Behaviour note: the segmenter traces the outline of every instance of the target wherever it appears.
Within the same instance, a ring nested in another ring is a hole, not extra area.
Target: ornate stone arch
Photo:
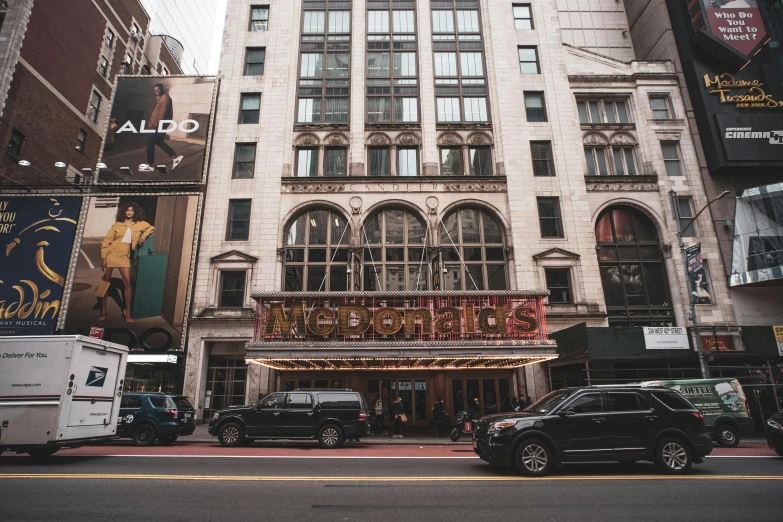
[[[294,142],[295,146],[313,147],[320,145],[320,140],[317,135],[310,133],[304,133],[297,136]]]
[[[403,132],[398,135],[395,140],[397,145],[404,146],[418,146],[421,142],[420,137],[414,133],[410,132]]]
[[[380,132],[376,132],[369,135],[366,140],[366,144],[369,146],[383,146],[392,144],[392,139],[385,133]]]
[[[361,222],[362,224],[379,212],[391,208],[401,208],[414,214],[426,224],[428,221],[426,212],[416,205],[408,201],[400,199],[392,199],[379,202],[371,206],[362,212],[362,217]]]
[[[599,147],[608,145],[609,141],[605,134],[601,132],[595,131],[588,131],[583,136],[583,144],[586,146]]]
[[[343,133],[336,132],[327,135],[323,140],[324,145],[329,146],[333,146],[337,147],[342,146],[348,146],[349,142],[349,138]]]
[[[439,145],[451,146],[455,146],[462,145],[464,142],[463,138],[459,134],[452,132],[446,132],[439,135],[438,140]]]
[[[614,145],[629,146],[637,146],[637,141],[636,137],[632,134],[626,131],[617,131],[611,135],[609,139],[610,143]]]
[[[489,146],[493,144],[492,136],[483,132],[474,132],[468,136],[467,140],[466,140],[468,144],[483,146]]]
[[[471,207],[480,209],[488,214],[503,226],[506,241],[509,242],[511,235],[511,226],[505,215],[495,206],[482,200],[476,199],[465,199],[453,202],[443,208],[438,217],[439,222],[453,212],[465,208]]]
[[[650,207],[642,202],[623,198],[616,198],[603,203],[599,207],[593,214],[592,219],[593,226],[595,226],[599,217],[604,211],[610,207],[623,206],[628,206],[640,211],[650,219],[656,228],[658,233],[660,242],[663,247],[672,239],[668,237],[669,229],[666,220]]]

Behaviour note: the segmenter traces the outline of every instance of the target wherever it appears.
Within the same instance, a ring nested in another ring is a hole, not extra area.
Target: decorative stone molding
[[[367,145],[372,146],[377,146],[388,145],[392,143],[391,138],[387,135],[383,133],[374,133],[367,137]]]
[[[507,189],[505,183],[485,182],[454,182],[452,183],[444,183],[444,188],[446,191],[457,192],[503,192]]]
[[[346,185],[342,183],[293,183],[289,184],[283,184],[280,190],[284,193],[325,193],[344,192]]]
[[[608,144],[608,140],[606,136],[602,133],[594,131],[584,133],[583,138],[583,144],[590,146],[604,146]]]
[[[608,181],[609,176],[600,176],[601,180],[594,180],[597,176],[585,176],[587,191],[596,192],[616,192],[620,191],[639,192],[658,192],[658,186],[656,181],[651,181],[633,180],[629,181],[624,179],[620,180],[612,179]],[[610,178],[621,178],[618,176],[614,176]]]
[[[441,145],[459,145],[463,144],[463,138],[459,134],[448,132],[440,135],[437,142]]]
[[[317,135],[308,133],[302,134],[297,137],[295,141],[295,146],[315,146],[319,145],[320,141]]]
[[[346,146],[349,142],[348,138],[344,135],[340,133],[334,133],[326,136],[323,141],[325,145],[332,146]]]
[[[485,133],[481,132],[477,132],[468,136],[467,142],[471,144],[480,145],[492,145],[492,137]]]
[[[610,138],[610,143],[618,145],[636,145],[637,141],[635,137],[631,134],[627,132],[621,131],[616,131]]]
[[[406,132],[398,135],[396,139],[396,143],[400,145],[407,146],[412,146],[420,144],[420,137],[413,133]]]

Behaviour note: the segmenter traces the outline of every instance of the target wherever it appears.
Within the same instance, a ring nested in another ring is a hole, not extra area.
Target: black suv
[[[479,419],[473,441],[474,451],[485,461],[498,466],[513,466],[525,476],[544,476],[554,467],[570,462],[617,461],[628,463],[643,460],[655,462],[663,472],[673,474],[687,473],[694,462],[699,464],[712,450],[712,440],[706,429],[703,414],[678,392],[662,387],[602,386],[558,390],[547,395],[522,412],[490,415]]]
[[[272,393],[253,406],[233,407],[216,412],[209,424],[209,434],[217,436],[222,446],[239,446],[249,440],[260,439],[317,439],[323,448],[337,448],[347,439],[357,439],[368,434],[370,429],[366,406],[360,394],[349,389],[297,389],[290,392]]]
[[[151,445],[156,439],[162,444],[167,445],[175,441],[178,437],[192,434],[195,430],[194,409],[185,396],[160,393],[143,393],[127,392],[122,395],[120,406],[117,431],[117,435],[122,438],[131,438],[136,446],[144,446]]]

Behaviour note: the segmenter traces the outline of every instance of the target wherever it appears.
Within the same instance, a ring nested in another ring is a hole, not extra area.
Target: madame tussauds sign
[[[428,297],[414,299],[387,299],[383,298],[355,299],[348,303],[346,299],[301,300],[289,303],[259,301],[259,340],[271,341],[292,340],[323,340],[368,341],[393,338],[428,341],[455,339],[472,340],[529,339],[546,337],[543,313],[543,296],[517,298],[485,299],[456,297],[443,299]]]

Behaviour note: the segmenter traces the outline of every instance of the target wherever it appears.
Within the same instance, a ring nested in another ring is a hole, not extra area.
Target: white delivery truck
[[[124,346],[93,338],[81,336],[30,336],[26,337],[0,337],[0,454],[5,450],[28,454],[34,457],[43,457],[51,455],[63,447],[78,447],[85,443],[105,441],[116,437],[118,415],[129,349]]]

